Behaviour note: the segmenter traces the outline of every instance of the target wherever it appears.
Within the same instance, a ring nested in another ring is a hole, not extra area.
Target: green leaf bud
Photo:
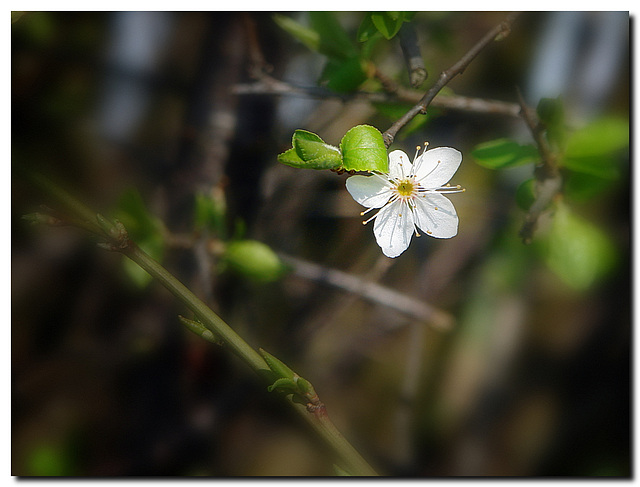
[[[210,342],[219,345],[221,345],[225,342],[222,340],[210,330],[203,324],[196,320],[191,320],[184,317],[178,314],[178,318],[182,324],[186,326],[189,330],[196,334],[200,336],[204,339]]]
[[[268,392],[272,392],[275,390],[279,390],[285,393],[289,393],[296,394],[297,392],[297,387],[295,383],[291,379],[285,378],[279,378],[271,385],[267,387]]]
[[[277,376],[281,378],[285,378],[289,379],[293,381],[296,375],[291,369],[278,359],[261,348],[260,347],[259,352],[269,367]]]
[[[269,282],[274,281],[281,277],[287,268],[284,265],[270,247],[258,241],[252,240],[238,240],[228,244],[225,249],[222,260],[224,264],[234,271],[257,282]]]

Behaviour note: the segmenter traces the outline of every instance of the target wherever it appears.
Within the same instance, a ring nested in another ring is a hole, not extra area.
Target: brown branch
[[[385,89],[388,93],[358,91],[350,95],[340,94],[321,87],[300,86],[282,81],[262,73],[259,80],[253,83],[236,84],[232,89],[232,93],[240,95],[263,95],[296,96],[324,99],[331,98],[337,98],[344,101],[350,100],[364,100],[374,103],[386,103],[401,102],[414,104],[419,102],[422,97],[422,92],[402,87],[389,78],[384,77],[386,85]],[[520,117],[520,105],[503,101],[468,97],[457,95],[444,95],[438,94],[431,103],[432,107],[455,110],[513,117]],[[377,71],[376,76],[382,82]]]
[[[544,135],[545,129],[539,120],[534,110],[527,106],[519,90],[518,95],[521,107],[521,115],[529,129],[537,146],[541,159],[541,164],[537,166],[534,173],[536,180],[535,187],[536,197],[525,217],[525,221],[519,233],[525,244],[530,243],[537,226],[538,219],[551,202],[560,194],[562,187],[562,177],[557,166],[557,158]]]
[[[428,75],[420,49],[417,34],[412,24],[406,22],[401,28],[398,35],[402,52],[405,59],[411,85],[415,88],[419,87],[427,78]]]
[[[428,323],[436,328],[445,330],[453,327],[454,319],[450,314],[434,306],[374,282],[364,280],[356,276],[337,270],[328,268],[284,254],[278,253],[279,257],[287,264],[292,266],[295,274],[304,278],[328,284],[347,291],[373,302],[401,312],[424,323]]]
[[[491,30],[466,53],[463,57],[447,70],[443,71],[436,82],[424,95],[421,100],[387,130],[383,134],[383,138],[388,148],[394,140],[397,133],[419,113],[425,113],[427,108],[431,103],[441,89],[445,86],[456,76],[464,72],[466,68],[482,50],[497,38],[502,39],[509,34],[511,25],[518,14],[513,12],[502,22]]]

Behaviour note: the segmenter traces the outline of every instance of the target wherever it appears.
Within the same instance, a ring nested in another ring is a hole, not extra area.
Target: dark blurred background
[[[312,382],[336,424],[369,461],[386,474],[416,476],[629,476],[631,472],[630,395],[630,192],[628,152],[619,158],[620,175],[600,191],[572,204],[573,211],[604,235],[616,258],[588,284],[573,286],[548,267],[539,245],[524,245],[517,234],[525,214],[515,203],[516,186],[532,175],[532,165],[494,172],[475,163],[469,154],[476,144],[506,136],[532,143],[524,122],[515,116],[442,109],[416,132],[401,134],[391,148],[412,154],[417,143],[457,147],[465,156],[453,183],[465,186],[466,193],[451,196],[460,216],[459,235],[450,240],[417,238],[399,259],[386,259],[376,244],[370,225],[361,226],[360,208],[343,188],[347,175],[295,169],[278,163],[275,156],[289,148],[293,129],[305,127],[335,145],[350,127],[368,122],[384,132],[395,119],[365,100],[245,93],[260,53],[274,78],[305,86],[315,85],[326,61],[279,28],[271,12],[31,12],[12,14],[12,475],[137,475],[282,476],[333,475],[332,459],[302,423],[231,353],[188,332],[176,318],[187,311],[164,289],[122,263],[122,256],[96,248],[94,239],[73,228],[30,226],[21,216],[56,204],[24,177],[34,170],[50,178],[105,215],[137,214],[161,237],[147,240],[165,266],[202,298],[254,347],[264,347]],[[605,113],[629,119],[629,18],[627,12],[538,12],[521,14],[507,39],[491,45],[447,88],[460,95],[517,103],[516,85],[533,108],[541,97],[563,97],[570,121],[578,127]],[[506,14],[498,12],[418,12],[414,18],[429,76],[423,91]],[[223,241],[239,236],[267,244],[291,269],[276,281],[256,282],[224,265],[209,237]],[[447,330],[344,288],[323,282],[321,276],[333,270],[376,283],[437,309],[453,325]],[[377,45],[376,65],[405,85],[407,78],[397,38]],[[209,195],[219,221],[215,231],[194,233],[195,194]],[[335,16],[354,40],[363,13],[341,12]],[[305,12],[285,15],[306,23]]]

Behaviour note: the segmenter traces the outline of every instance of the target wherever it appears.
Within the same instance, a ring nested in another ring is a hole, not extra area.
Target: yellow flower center
[[[395,189],[398,195],[402,198],[408,198],[413,197],[417,189],[415,181],[411,178],[412,179],[405,179],[398,181],[397,185],[396,185]]]

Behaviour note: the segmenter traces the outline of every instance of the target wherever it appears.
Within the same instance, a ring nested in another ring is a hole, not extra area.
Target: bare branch
[[[253,83],[239,84],[235,85],[232,90],[234,94],[243,95],[268,95],[308,97],[321,99],[336,98],[345,101],[349,99],[364,100],[374,103],[389,103],[393,102],[418,103],[422,97],[422,92],[402,87],[389,78],[384,78],[386,84],[385,88],[389,93],[359,91],[349,95],[337,93],[321,87],[305,86],[299,86],[276,79],[263,73],[259,80]],[[457,95],[439,95],[433,99],[431,106],[439,108],[513,117],[519,117],[521,108],[519,104],[501,101],[468,97]],[[376,77],[382,81],[376,70]]]
[[[411,85],[416,88],[422,84],[426,80],[428,75],[420,49],[417,34],[412,24],[408,23],[404,23],[398,34],[402,51],[405,59]]]
[[[521,108],[521,115],[532,134],[537,146],[542,162],[535,170],[536,184],[536,197],[525,218],[525,222],[520,231],[520,235],[526,244],[530,243],[536,228],[538,220],[542,213],[560,192],[562,188],[562,178],[557,165],[556,155],[550,147],[544,135],[544,128],[540,122],[534,110],[527,106],[520,92],[518,92]]]
[[[280,258],[286,263],[292,266],[296,275],[309,279],[331,285],[358,295],[368,300],[403,313],[440,329],[449,329],[453,326],[454,318],[448,313],[431,305],[376,283],[367,281],[355,276],[338,270],[325,268],[319,265],[284,254],[279,254]]]
[[[420,101],[390,127],[387,131],[383,133],[383,138],[387,147],[390,146],[398,132],[417,115],[420,113],[425,113],[427,108],[441,89],[447,84],[456,76],[464,72],[466,68],[484,48],[497,38],[502,39],[510,32],[510,28],[517,15],[516,13],[512,13],[502,22],[491,30],[479,41],[457,62],[447,70],[442,72],[436,82],[425,94]]]

